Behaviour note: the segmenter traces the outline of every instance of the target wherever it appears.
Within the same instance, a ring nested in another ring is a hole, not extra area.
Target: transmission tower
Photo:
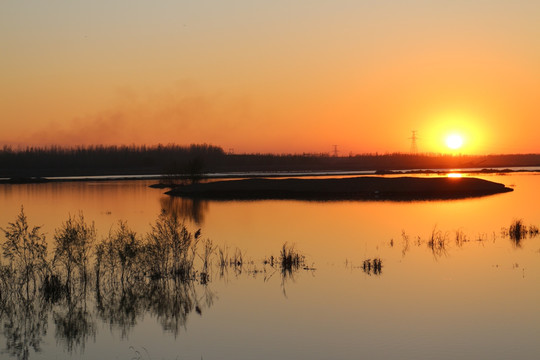
[[[411,140],[411,146],[410,153],[413,154],[418,154],[418,149],[417,142],[418,138],[417,135],[417,131],[412,130],[412,135],[409,139]]]
[[[333,145],[333,155],[334,157],[338,157],[338,145]]]

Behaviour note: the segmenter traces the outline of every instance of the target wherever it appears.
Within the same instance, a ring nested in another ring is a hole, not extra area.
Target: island
[[[286,178],[282,179],[268,178],[255,178],[232,180],[226,180],[177,186],[168,191],[167,195],[193,198],[230,200],[235,199],[289,199],[312,200],[416,200],[431,199],[453,199],[482,196],[513,191],[503,184],[477,178],[465,177],[461,178],[439,177],[432,178],[412,177],[397,177],[362,176],[358,177],[313,179],[299,178]]]

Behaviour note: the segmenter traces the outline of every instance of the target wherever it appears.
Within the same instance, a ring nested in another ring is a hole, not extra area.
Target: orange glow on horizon
[[[434,3],[418,12],[409,3],[395,2],[390,9],[382,2],[348,2],[346,6],[314,0],[307,9],[301,2],[285,7],[278,1],[255,5],[243,0],[234,8],[220,2],[209,8],[197,2],[167,2],[157,7],[142,3],[134,7],[128,0],[121,0],[112,8],[104,3],[67,7],[60,3],[26,6],[24,1],[6,3],[0,16],[5,31],[0,32],[0,43],[4,44],[0,88],[0,145],[23,146],[135,145],[208,143],[241,153],[331,153],[337,143],[340,155],[371,153],[410,152],[410,130],[418,130],[418,153],[458,153],[467,154],[538,153],[540,66],[536,3],[524,0],[498,3],[487,15],[485,7],[469,2]],[[444,139],[451,133],[460,133],[464,144],[456,150],[449,150]],[[324,31],[318,36],[312,35],[321,29],[321,14],[326,14]],[[181,22],[174,14],[183,14]]]
[[[452,154],[456,153],[465,154],[476,154],[489,153],[488,143],[493,131],[486,121],[480,117],[471,113],[461,112],[447,112],[440,115],[430,117],[432,125],[420,136],[424,141],[425,146],[430,148],[433,153],[447,153]]]

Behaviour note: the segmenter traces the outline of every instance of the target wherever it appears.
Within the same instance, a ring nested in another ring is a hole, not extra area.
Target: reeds
[[[210,276],[210,272],[209,271],[211,263],[211,258],[214,253],[216,249],[213,243],[210,239],[206,239],[203,244],[203,250],[202,255],[199,256],[203,263],[201,272],[200,273],[200,280],[201,284],[207,284],[209,280]]]
[[[239,248],[235,248],[235,250],[233,254],[229,257],[229,267],[232,268],[237,276],[241,274],[243,270],[244,260],[244,256],[242,252]]]
[[[304,264],[305,257],[295,250],[294,246],[284,243],[280,252],[280,262],[282,271],[286,271],[290,272]]]
[[[402,230],[402,240],[403,244],[402,251],[402,257],[404,257],[408,251],[409,249],[409,236],[404,232],[406,231]]]
[[[526,237],[527,233],[527,227],[526,227],[521,219],[517,220],[514,220],[511,224],[508,231],[509,237],[517,243],[522,239]]]
[[[526,226],[521,218],[513,221],[508,229],[503,229],[503,235],[508,236],[517,247],[521,246],[521,241],[527,237],[531,238],[535,237],[539,235],[540,231],[538,227],[534,225]]]
[[[438,257],[447,254],[447,249],[448,235],[439,230],[434,227],[430,236],[427,243],[428,248],[430,248],[434,256]]]
[[[382,260],[379,258],[376,258],[372,259],[367,259],[363,261],[362,269],[366,274],[371,275],[380,275],[382,272]]]
[[[467,237],[463,231],[461,230],[457,230],[455,233],[455,244],[460,247],[465,243],[469,241]]]
[[[125,221],[118,222],[103,239],[96,243],[96,231],[92,223],[87,223],[82,214],[67,219],[55,232],[52,261],[47,259],[47,243],[39,228],[30,226],[22,209],[17,219],[4,230],[5,239],[2,244],[7,263],[0,261],[0,321],[11,326],[3,327],[5,336],[13,339],[13,356],[25,359],[32,346],[40,347],[43,330],[50,313],[55,322],[57,341],[65,344],[69,353],[78,348],[83,348],[86,340],[95,335],[98,317],[122,331],[123,338],[144,313],[149,312],[154,315],[166,330],[176,334],[184,327],[191,311],[202,314],[204,307],[213,305],[214,296],[210,287],[212,271],[216,263],[221,272],[231,269],[239,276],[244,270],[248,274],[267,273],[267,264],[273,268],[272,274],[282,272],[282,284],[297,271],[303,268],[304,256],[292,246],[284,244],[278,257],[266,257],[261,271],[238,247],[230,255],[227,247],[216,247],[210,239],[200,240],[200,230],[193,235],[178,217],[161,214],[146,235],[137,234]],[[88,309],[87,300],[92,299],[95,309]],[[87,271],[88,264],[93,260],[94,272]],[[204,293],[202,297],[196,293],[202,287]]]

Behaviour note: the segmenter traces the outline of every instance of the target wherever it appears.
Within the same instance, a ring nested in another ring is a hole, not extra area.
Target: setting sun
[[[446,137],[446,145],[451,149],[456,150],[462,147],[463,145],[463,138],[461,135],[457,134],[452,134]]]

